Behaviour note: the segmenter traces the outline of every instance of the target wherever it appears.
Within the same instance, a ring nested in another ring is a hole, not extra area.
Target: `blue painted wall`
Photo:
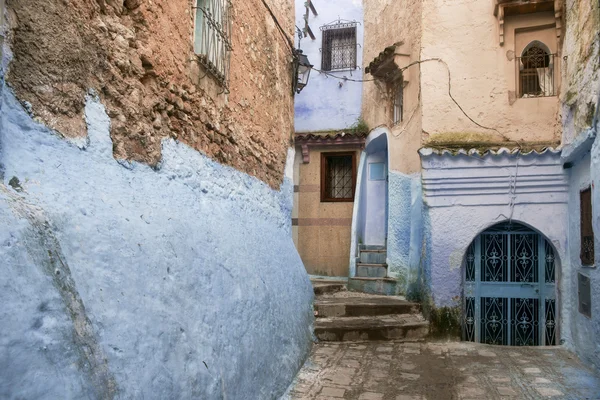
[[[393,171],[389,172],[389,208],[387,253],[389,275],[398,279],[402,295],[417,290],[419,276],[421,268],[421,257],[423,242],[423,213],[421,184],[419,175],[412,176]]]
[[[308,354],[311,342],[312,288],[291,238],[292,183],[289,173],[278,192],[256,179],[217,163],[173,140],[163,141],[164,158],[159,168],[113,160],[108,119],[101,104],[89,97],[86,108],[88,140],[79,142],[81,148],[64,140],[31,119],[7,88],[3,88],[0,115],[0,258],[3,267],[0,282],[0,398],[185,398],[274,399],[283,393]]]
[[[338,79],[313,70],[308,85],[295,98],[295,131],[300,132],[327,130],[340,130],[349,127],[355,123],[361,115],[362,83]],[[330,71],[331,75],[359,80],[363,79],[362,61],[363,41],[363,9],[361,0],[312,0],[319,16],[309,15],[309,24],[317,40],[312,40],[309,36],[301,40],[299,44],[296,36],[296,45],[300,47],[316,69],[321,69],[322,33],[320,27],[340,19],[359,22],[357,29],[357,64],[360,68],[353,70]],[[305,0],[296,0],[296,25],[304,29]]]
[[[572,166],[569,170],[569,208],[568,231],[568,258],[563,266],[562,277],[567,289],[563,300],[565,312],[563,316],[563,339],[566,345],[576,351],[580,357],[600,368],[600,272],[597,268],[600,264],[600,228],[599,224],[600,212],[600,196],[598,185],[600,174],[600,144],[597,138],[593,146],[587,145],[581,139],[588,136],[586,131],[579,135],[579,140],[574,145],[567,148],[567,152],[574,148],[578,148],[582,154],[576,156]],[[590,267],[583,266],[580,257],[580,191],[593,185],[592,196],[593,219],[595,236],[595,264]],[[583,315],[579,310],[578,276],[580,273],[590,278],[592,298],[592,318]]]

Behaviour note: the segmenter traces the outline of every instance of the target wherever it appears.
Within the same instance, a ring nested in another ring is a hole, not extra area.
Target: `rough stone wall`
[[[179,140],[219,161],[255,176],[276,187],[281,181],[292,130],[293,100],[291,92],[290,51],[261,0],[232,0],[232,45],[230,80],[230,95],[225,94],[200,67],[193,52],[194,0],[144,2],[137,0],[101,0],[86,2],[72,0],[28,1],[8,0],[9,20],[12,29],[10,38],[13,55],[7,80],[28,110],[43,123],[69,138],[85,135],[83,111],[87,90],[96,89],[110,117],[115,157],[157,165],[161,158],[161,139],[169,137]],[[291,0],[277,0],[268,2],[286,32],[293,32],[293,5]]]
[[[420,65],[414,65],[404,74],[408,82],[404,89],[404,104],[403,121],[395,126],[392,120],[391,99],[385,83],[365,82],[363,88],[363,117],[370,127],[387,126],[392,133],[389,138],[390,169],[407,174],[418,172],[420,168],[419,159],[417,151],[422,141],[420,95]],[[397,43],[403,43],[400,51],[409,53],[411,62],[419,60],[421,51],[422,12],[422,0],[369,0],[364,3],[364,15],[365,27],[363,67],[369,64],[381,52],[387,47]],[[365,75],[365,79],[372,79],[372,75]]]
[[[592,126],[600,89],[599,32],[600,26],[598,3],[590,0],[567,0],[566,5],[566,31],[563,50],[566,60],[563,72],[563,86],[561,96],[563,115],[563,142],[568,145],[565,151],[579,155],[570,160],[569,176],[570,178],[568,231],[570,239],[568,245],[568,258],[561,268],[567,290],[564,294],[563,334],[565,341],[565,345],[573,349],[586,361],[600,368],[600,348],[598,339],[600,331],[600,272],[597,268],[600,264],[600,186],[597,182],[600,178],[600,142],[597,137],[598,126]],[[595,265],[591,267],[582,266],[580,255],[580,190],[592,187],[592,218],[595,240]],[[580,273],[590,278],[592,297],[592,318],[588,318],[579,312],[578,275]]]
[[[563,84],[561,92],[561,99],[563,115],[563,144],[570,144],[584,130],[591,127],[597,101],[598,92],[600,88],[600,65],[598,61],[599,47],[597,34],[600,22],[598,2],[590,0],[566,0],[566,29],[563,47],[563,54],[566,59],[563,68]]]
[[[72,145],[31,119],[8,88],[4,88],[0,102],[0,162],[3,176],[0,185],[0,303],[0,398],[47,399],[143,399],[276,399],[282,395],[310,351],[312,330],[312,287],[291,239],[292,179],[290,167],[279,191],[259,180],[216,162],[173,139],[163,139],[161,169],[152,169],[144,164],[115,162],[109,131],[109,118],[97,99],[89,98],[84,109],[89,140],[84,150]]]

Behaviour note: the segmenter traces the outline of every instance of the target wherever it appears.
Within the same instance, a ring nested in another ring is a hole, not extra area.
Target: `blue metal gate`
[[[557,338],[557,322],[555,280],[555,257],[553,248],[547,240],[529,228],[514,223],[496,225],[479,235],[468,248],[465,265],[463,340],[498,345],[526,346],[555,345]]]

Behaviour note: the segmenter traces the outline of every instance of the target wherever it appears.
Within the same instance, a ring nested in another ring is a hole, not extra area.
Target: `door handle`
[[[531,283],[523,283],[522,282],[521,287],[534,287],[535,285]]]

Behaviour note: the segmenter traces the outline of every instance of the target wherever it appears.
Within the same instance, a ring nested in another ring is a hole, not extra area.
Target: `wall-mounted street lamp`
[[[299,94],[302,90],[308,83],[310,72],[313,66],[310,63],[306,55],[303,54],[302,50],[297,49],[296,52],[294,61],[295,67],[295,83],[294,92]]]

